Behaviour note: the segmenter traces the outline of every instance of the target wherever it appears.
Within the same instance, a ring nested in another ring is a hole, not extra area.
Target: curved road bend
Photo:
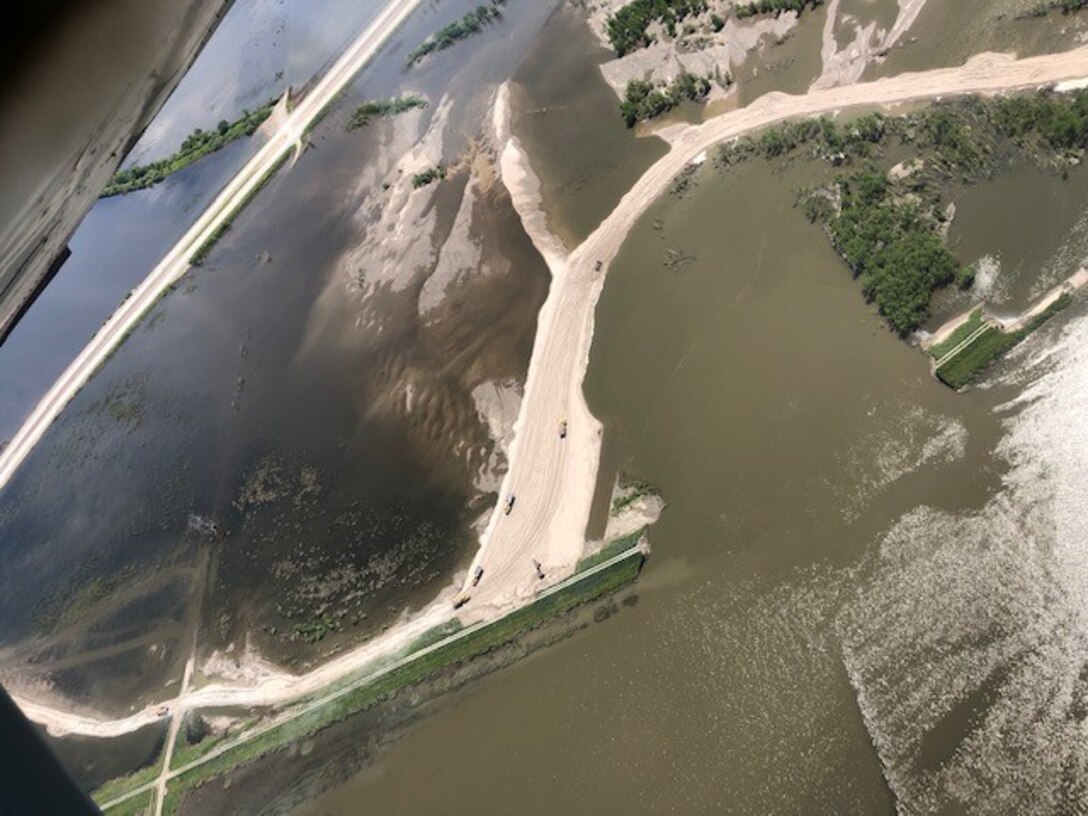
[[[606,272],[633,224],[685,166],[710,147],[792,117],[810,116],[863,105],[888,105],[935,96],[1015,90],[1088,77],[1088,47],[1018,61],[1006,56],[983,55],[960,67],[934,70],[794,96],[775,94],[682,132],[666,155],[647,170],[598,228],[566,259],[552,259],[553,282],[540,314],[527,380],[501,496],[515,493],[518,499],[510,516],[503,514],[500,500],[473,564],[486,570],[469,607],[470,613],[486,618],[491,607],[531,595],[540,586],[531,562],[534,558],[544,564],[549,585],[568,573],[582,550],[592,490],[584,487],[585,463],[591,463],[594,478],[600,443],[596,421],[587,408],[582,390],[592,336],[594,309]],[[285,703],[355,670],[380,653],[389,654],[426,629],[452,616],[449,603],[435,603],[418,617],[302,676],[275,675],[254,688],[230,688],[220,683],[194,691],[178,702],[190,709],[208,705],[273,705]],[[75,733],[123,733],[157,718],[152,708],[117,721],[100,721],[18,701],[32,719]],[[557,424],[564,418],[569,422],[568,438],[559,440]]]
[[[306,128],[349,82],[422,0],[391,0],[379,15],[355,40],[267,141],[226,186],[179,241],[111,316],[40,401],[0,456],[0,490],[6,485],[16,470],[64,407],[170,285],[181,277],[189,267],[189,260],[289,151],[299,145]]]
[[[795,95],[770,93],[743,109],[732,111],[679,133],[668,153],[645,172],[592,234],[564,262],[552,262],[553,282],[540,316],[523,399],[499,500],[463,590],[472,596],[470,607],[498,606],[531,595],[539,584],[532,560],[561,571],[546,577],[549,583],[569,573],[582,551],[600,450],[599,425],[587,409],[582,389],[592,338],[595,305],[608,268],[633,225],[680,171],[710,147],[791,118],[812,116],[860,106],[886,106],[931,97],[1027,89],[1088,76],[1088,46],[1062,53],[1018,60],[1008,55],[983,54],[958,67],[938,69]],[[594,480],[587,482],[576,460],[592,460]],[[558,423],[565,418],[571,421],[567,440],[558,440]],[[510,516],[504,515],[503,501],[512,493],[517,499]],[[477,588],[470,585],[477,566],[485,570]]]

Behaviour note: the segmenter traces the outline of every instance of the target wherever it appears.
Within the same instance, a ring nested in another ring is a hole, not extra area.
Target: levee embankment
[[[284,748],[354,714],[362,712],[386,698],[422,682],[445,670],[465,664],[580,606],[613,593],[634,580],[640,572],[648,549],[641,534],[628,536],[610,546],[603,561],[585,564],[580,571],[535,596],[531,601],[492,620],[482,621],[462,627],[455,619],[418,638],[404,656],[366,670],[337,684],[331,691],[313,697],[273,718],[224,741],[211,737],[203,744],[190,745],[175,754],[185,761],[168,770],[165,813],[175,812],[185,792],[259,757]],[[134,800],[143,800],[155,783],[141,781],[119,796],[117,784],[110,784],[108,800],[99,795],[100,806],[108,813],[122,812]]]
[[[1052,289],[1025,311],[1012,317],[1000,318],[993,315],[981,304],[947,322],[930,337],[923,341],[922,347],[932,358],[932,372],[942,382],[954,389],[962,388],[977,378],[988,367],[1070,303],[1075,293],[1088,284],[1088,268],[1081,268],[1066,280]]]

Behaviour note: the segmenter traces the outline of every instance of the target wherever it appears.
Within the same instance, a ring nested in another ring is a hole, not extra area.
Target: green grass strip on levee
[[[933,344],[927,349],[927,353],[936,360],[940,360],[945,355],[966,339],[975,331],[982,327],[983,317],[981,307],[973,311],[968,319],[951,333],[949,337],[939,343]]]
[[[619,554],[636,546],[641,538],[646,527],[641,527],[633,532],[607,544],[600,550],[579,560],[575,568],[575,574],[583,572]]]
[[[324,688],[320,692],[300,701],[303,705],[308,702],[319,702],[340,689],[359,682],[383,667],[424,649],[454,634],[465,627],[459,619],[455,618],[425,631],[400,653],[382,660],[378,660]],[[184,726],[178,731],[172,760],[172,767],[181,768],[209,753],[219,745],[235,739],[254,725],[255,720],[247,720],[222,732],[212,733],[195,743],[188,743]]]
[[[110,816],[144,816],[153,812],[155,789],[150,789],[129,798],[105,810]]]
[[[257,185],[252,188],[243,199],[224,219],[213,232],[194,252],[190,258],[190,265],[195,266],[200,266],[215,245],[230,228],[237,217],[269,182],[287,160],[291,150],[287,150],[265,174]]]
[[[1004,332],[993,326],[984,331],[969,345],[936,370],[937,376],[946,384],[953,388],[958,389],[968,384],[980,375],[985,369],[1019,343],[1040,326],[1072,302],[1072,296],[1064,293],[1045,310],[1033,318],[1025,328],[1012,332]]]
[[[91,793],[92,799],[100,806],[117,799],[132,791],[153,781],[159,775],[163,758],[162,751],[153,763],[130,774],[112,779],[105,782]]]
[[[181,792],[171,789],[171,783],[168,783],[163,802],[162,816],[174,816],[177,814],[181,799]]]
[[[176,736],[171,762],[172,767],[182,767],[198,759],[213,750],[216,746],[233,739],[244,733],[256,724],[256,718],[249,718],[233,724],[223,731],[209,734],[198,742],[192,743],[188,741],[186,733],[187,729],[184,721]]]
[[[466,661],[512,641],[516,637],[578,606],[604,595],[633,580],[641,569],[643,558],[642,552],[630,552],[594,572],[574,577],[552,591],[547,591],[529,604],[495,621],[463,629],[368,681],[337,693],[333,699],[322,701],[248,739],[242,739],[222,752],[178,774],[170,783],[170,800],[181,796],[184,792],[264,754],[280,749],[329,725],[368,708],[396,692],[419,683],[439,671]]]

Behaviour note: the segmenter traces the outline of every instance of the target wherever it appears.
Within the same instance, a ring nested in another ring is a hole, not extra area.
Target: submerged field
[[[611,268],[598,315],[587,391],[593,411],[606,422],[621,472],[659,485],[670,504],[654,535],[656,558],[642,582],[640,605],[605,632],[590,633],[488,683],[482,693],[434,716],[388,750],[388,759],[300,813],[319,813],[361,800],[409,814],[470,806],[485,785],[490,806],[547,814],[605,794],[619,809],[792,813],[800,802],[818,811],[890,813],[901,805],[938,810],[969,798],[999,811],[1036,793],[1050,803],[1063,802],[1060,781],[1043,769],[1035,781],[985,788],[987,779],[1016,779],[1017,753],[1002,751],[994,729],[1012,717],[1036,752],[1073,724],[1056,704],[1037,725],[1017,702],[1029,677],[1050,689],[1065,683],[1064,660],[1050,669],[1016,657],[1015,647],[974,648],[990,620],[1017,632],[1016,642],[1076,652],[1076,638],[1054,641],[1021,625],[1036,590],[1046,592],[1047,543],[1034,547],[1007,515],[1006,499],[1049,512],[1007,481],[1008,458],[1031,455],[1007,441],[1039,420],[1012,400],[1026,381],[1058,400],[1061,372],[1052,362],[1024,363],[1083,323],[1083,304],[1075,304],[988,375],[993,388],[958,396],[930,377],[927,358],[895,335],[866,300],[820,227],[808,222],[796,196],[837,171],[820,161],[752,159],[721,171],[707,163],[643,217]],[[1052,243],[1050,225],[1040,218],[1019,234],[1025,255],[1053,260],[1081,240],[1073,210],[1083,214],[1082,170],[1062,174],[1013,164],[980,185],[999,184],[1007,171],[1026,195],[1044,190],[1071,210],[1062,245]],[[992,219],[973,217],[965,187],[953,179],[945,190],[966,225],[949,245],[991,252],[1007,238]],[[519,779],[528,767],[565,782],[527,803]],[[1057,622],[1076,597],[1070,585],[1035,611]],[[1049,270],[1049,261],[1009,270],[1026,294]],[[973,691],[967,710],[959,706],[953,668],[967,665]],[[990,606],[998,575],[1013,581],[1021,594]],[[940,682],[907,692],[936,658]],[[961,528],[972,532],[946,557],[941,537]],[[422,763],[438,767],[426,788],[409,784]],[[1008,661],[1009,676],[983,678],[990,660]],[[464,734],[488,734],[463,756]],[[898,149],[884,157],[888,168],[909,156]],[[987,534],[1004,542],[994,552],[986,549]],[[995,575],[975,575],[979,558]],[[540,748],[524,748],[526,732]]]
[[[638,222],[611,267],[598,311],[586,396],[606,429],[598,522],[653,484],[669,502],[638,590],[569,615],[569,603],[540,602],[485,630],[451,623],[426,635],[428,661],[349,681],[276,726],[259,712],[214,711],[181,727],[167,812],[348,814],[364,802],[376,812],[580,812],[591,801],[629,812],[742,813],[953,811],[970,802],[985,812],[1075,812],[1084,802],[1082,593],[1077,506],[1085,470],[1073,419],[1083,407],[1085,303],[1077,300],[1015,347],[992,333],[959,362],[982,387],[957,395],[930,377],[927,358],[905,340],[978,301],[1015,311],[1077,266],[1088,248],[1087,173],[1076,159],[1088,140],[1088,96],[1078,96],[1072,120],[1053,108],[1016,133],[971,101],[920,108],[894,121],[871,117],[772,130],[688,169]],[[117,713],[174,693],[186,658],[197,656],[195,683],[258,676],[266,658],[300,672],[384,630],[448,585],[473,549],[479,520],[495,500],[548,275],[496,178],[486,130],[494,86],[513,74],[513,128],[539,177],[547,223],[571,246],[588,234],[665,145],[627,130],[596,65],[604,60],[574,9],[508,2],[501,15],[404,69],[410,48],[472,12],[470,3],[425,8],[311,135],[315,148],[281,171],[80,395],[0,501],[0,535],[18,542],[0,590],[0,669],[24,687]],[[761,46],[737,97],[764,87],[804,88],[814,75],[825,6],[779,42]],[[136,771],[99,798],[147,784],[157,773],[163,735],[152,728],[114,746],[108,776]],[[102,783],[77,740],[60,742],[87,789]],[[841,3],[852,14],[889,24],[894,3]],[[616,579],[574,600],[590,600],[634,576],[633,556]],[[619,544],[577,565],[589,578]],[[143,791],[109,812],[136,812],[147,803]],[[384,117],[391,99],[425,99]],[[629,493],[609,493],[617,474]]]

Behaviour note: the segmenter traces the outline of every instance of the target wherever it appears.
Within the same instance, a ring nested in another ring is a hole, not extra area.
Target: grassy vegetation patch
[[[706,12],[708,8],[707,0],[634,0],[621,8],[606,20],[606,32],[610,43],[618,56],[623,56],[632,51],[649,46],[655,40],[647,31],[654,22],[661,22],[670,37],[676,37],[676,24],[688,17]]]
[[[445,179],[446,175],[446,171],[444,167],[440,165],[428,169],[420,173],[416,174],[412,177],[412,184],[413,188],[418,189],[437,181]]]
[[[800,14],[809,8],[815,9],[823,4],[823,0],[753,0],[749,2],[738,3],[733,9],[738,18],[742,19],[754,16],[772,14],[776,16],[788,10]]]
[[[155,797],[155,789],[150,789],[132,797],[104,811],[111,816],[144,816],[153,812]]]
[[[967,384],[993,362],[1018,343],[1020,338],[1014,333],[1008,335],[995,327],[988,327],[968,346],[946,363],[937,369],[936,374],[944,382],[952,388],[957,389]]]
[[[981,308],[974,310],[966,321],[958,327],[943,341],[930,346],[926,351],[936,360],[940,359],[969,337],[972,333],[981,328],[983,323],[983,316]]]
[[[184,766],[207,754],[219,745],[244,733],[256,724],[257,718],[245,718],[220,731],[212,731],[201,713],[194,711],[186,712],[182,725],[177,734],[171,759],[171,765],[175,768]]]
[[[633,554],[611,565],[573,581],[492,623],[461,630],[451,639],[433,645],[417,657],[394,666],[379,676],[368,679],[300,709],[289,719],[244,740],[240,740],[221,753],[182,773],[172,781],[170,799],[175,799],[184,791],[264,754],[281,749],[339,720],[366,709],[388,696],[395,694],[420,682],[439,671],[460,664],[509,642],[518,636],[567,611],[610,592],[634,579],[641,568],[642,556]]]
[[[502,19],[500,7],[505,4],[505,0],[491,0],[488,5],[481,4],[458,20],[448,25],[429,37],[408,55],[407,62],[409,67],[418,63],[431,53],[447,49],[457,42],[480,32],[484,26]]]
[[[423,108],[427,107],[427,101],[420,97],[412,95],[380,101],[368,101],[357,107],[348,120],[346,127],[349,131],[365,127],[376,117],[388,117],[417,108]]]
[[[644,481],[636,481],[636,482],[626,485],[622,493],[613,499],[611,507],[611,515],[616,516],[627,507],[639,499],[655,492],[656,488],[651,483]]]
[[[1052,317],[1071,303],[1071,295],[1063,294],[1041,313],[1033,318],[1024,328],[1013,332],[1005,332],[995,327],[990,327],[982,333],[969,345],[936,370],[937,377],[954,389],[958,389],[972,382],[988,367]]]
[[[407,655],[424,649],[449,637],[465,627],[459,619],[455,618],[451,620],[438,625],[426,631],[414,640],[405,651]]]
[[[154,781],[157,777],[161,769],[162,759],[161,754],[159,759],[149,766],[127,775],[109,780],[92,792],[91,797],[97,804],[102,805]],[[116,812],[111,809],[111,813]]]
[[[1043,0],[1021,16],[1026,17],[1042,17],[1046,16],[1053,11],[1059,11],[1064,14],[1068,14],[1083,10],[1088,7],[1088,0]]]
[[[232,122],[222,119],[214,130],[207,131],[197,128],[186,138],[177,152],[167,158],[145,165],[136,166],[119,171],[102,191],[101,196],[107,197],[149,187],[235,140],[252,134],[268,117],[277,101],[273,100],[254,112],[243,111],[242,117]]]
[[[580,573],[608,560],[613,557],[637,546],[646,528],[642,527],[627,535],[619,538],[607,544],[600,550],[579,560],[575,568],[575,574]]]

